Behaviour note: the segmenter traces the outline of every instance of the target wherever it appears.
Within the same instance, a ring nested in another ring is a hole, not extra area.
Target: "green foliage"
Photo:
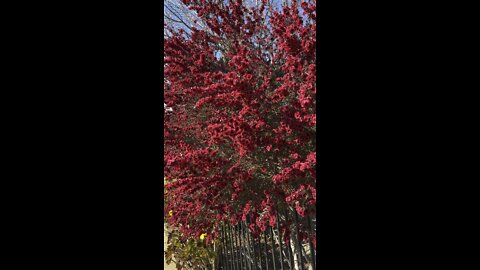
[[[167,249],[165,252],[165,258],[167,264],[175,263],[178,270],[214,270],[214,262],[216,258],[216,254],[213,245],[206,245],[204,240],[196,239],[187,239],[186,241],[182,241],[179,232],[175,230],[168,231],[167,245]]]

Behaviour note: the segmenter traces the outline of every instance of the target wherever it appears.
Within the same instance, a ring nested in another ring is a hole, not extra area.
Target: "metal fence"
[[[310,237],[301,241],[299,235],[299,228],[316,236],[316,219],[312,217],[299,218],[296,212],[292,211],[287,211],[282,215],[277,215],[277,220],[275,228],[269,227],[255,239],[248,227],[249,223],[249,219],[234,226],[227,224],[222,225],[221,240],[218,250],[218,255],[216,263],[216,270],[222,270],[265,270],[289,269],[294,270],[311,270],[316,269],[315,263],[316,251]],[[283,224],[288,224],[291,231],[290,241],[284,241],[280,228]]]

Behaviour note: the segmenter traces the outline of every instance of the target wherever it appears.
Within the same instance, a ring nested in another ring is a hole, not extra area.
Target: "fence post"
[[[299,235],[298,224],[299,226],[298,217],[296,211],[294,211],[295,226],[296,240],[298,248],[299,258],[299,262],[300,270],[304,270],[303,263],[302,245],[300,241]]]
[[[260,264],[260,269],[263,269],[262,261],[261,248],[261,244],[260,240],[261,236],[259,235],[258,239],[257,237],[258,252]]]
[[[313,269],[316,269],[316,264],[315,266],[316,261],[315,254],[316,250],[315,250],[311,239],[309,239],[309,243],[311,252],[312,265]],[[309,217],[307,218],[308,222],[308,225],[309,229],[312,233],[313,234],[314,232],[313,227],[311,223],[311,218]]]
[[[253,241],[250,231],[248,227],[248,224],[246,220],[245,224],[247,232],[247,239],[249,242],[249,244],[250,250],[253,256],[253,270],[255,270],[257,269],[257,265],[256,254],[255,244]]]
[[[238,251],[239,251],[239,246],[237,237],[238,237],[237,227],[235,224],[233,227],[233,233],[235,245],[235,252],[237,256],[237,262],[239,265],[239,269],[242,270],[243,270],[242,260],[241,255]]]
[[[238,238],[237,240],[238,235],[236,229],[236,225],[233,225],[232,228],[233,238],[234,236],[235,247],[234,249],[236,257],[236,261],[238,269],[243,270],[244,270],[242,266],[241,254],[239,253],[239,249]]]
[[[226,224],[222,223],[222,233],[223,251],[222,249],[223,255],[223,265],[222,269],[231,270],[228,266],[228,256],[226,240],[225,225]]]
[[[223,234],[221,230],[222,227],[220,225],[220,229],[219,234],[220,235],[219,240],[221,241],[219,247],[219,251],[217,261],[218,259],[218,265],[217,269],[221,270],[225,270],[225,268],[223,262],[222,263],[223,257],[223,253],[224,255],[223,248]]]
[[[234,246],[232,233],[231,226],[232,225],[228,224],[228,228],[230,243],[231,249],[232,255],[231,253],[232,263],[232,268],[233,270],[238,269],[236,266],[235,260],[236,258],[234,251]]]
[[[254,247],[252,244],[250,232],[246,222],[245,220],[244,227],[246,233],[246,237],[248,244],[249,252],[252,257],[251,269],[256,270],[256,259]]]
[[[272,251],[273,265],[273,270],[276,270],[275,253],[276,248],[275,247],[275,242],[273,234],[273,227],[268,227],[270,228],[269,232],[270,232],[272,247]]]
[[[285,243],[287,247],[287,251],[289,258],[288,258],[290,269],[290,270],[294,270],[295,269],[294,262],[293,253],[291,247],[291,236],[290,236],[288,241],[289,242]],[[287,208],[284,212],[285,216],[285,221],[287,225],[288,228],[288,210]],[[290,233],[291,235],[291,232]]]
[[[248,241],[247,236],[246,229],[243,222],[240,222],[241,235],[242,235],[244,245],[244,249],[246,261],[246,268],[248,267],[249,270],[252,270],[252,260],[253,260],[250,253],[250,249],[248,245]],[[248,254],[248,258],[247,256]]]
[[[264,231],[263,233],[264,243],[265,241],[264,246],[264,250],[266,265],[266,270],[270,269],[269,268],[268,252],[267,251],[267,244],[266,231]]]
[[[239,246],[240,260],[241,268],[242,270],[247,268],[246,263],[246,258],[245,254],[242,254],[243,247],[242,242],[242,237],[240,223],[237,223],[236,227],[237,229],[238,240]]]
[[[278,234],[279,241],[280,255],[280,264],[281,270],[284,270],[283,261],[283,253],[282,240],[281,233],[279,227],[279,223],[280,221],[278,213],[277,214],[277,218],[276,227]]]

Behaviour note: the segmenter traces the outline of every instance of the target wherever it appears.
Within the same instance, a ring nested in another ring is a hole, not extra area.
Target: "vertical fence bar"
[[[233,226],[233,230],[235,233],[233,234],[235,238],[235,244],[237,247],[236,246],[235,251],[237,254],[237,259],[240,269],[243,270],[242,258],[242,254],[239,251],[240,244],[238,242],[238,234],[237,225],[235,225]]]
[[[249,270],[255,270],[253,266],[253,256],[251,253],[251,246],[249,245],[248,238],[248,231],[245,225],[246,224],[242,222],[242,224],[244,235],[244,239],[246,243],[245,248],[245,249],[249,256],[248,264],[249,268]]]
[[[288,239],[287,246],[287,251],[289,256],[290,270],[294,270],[295,266],[294,268],[294,260],[291,247],[291,239]]]
[[[247,233],[247,238],[249,242],[249,245],[250,249],[253,259],[253,270],[255,270],[257,269],[257,265],[256,254],[255,245],[252,239],[252,237],[247,224],[249,223],[245,222]]]
[[[250,257],[247,250],[246,236],[245,236],[243,224],[242,222],[239,223],[241,234],[241,239],[243,239],[243,244],[242,246],[244,254],[245,260],[245,269],[247,269],[251,270],[250,259]]]
[[[222,227],[222,237],[224,258],[223,263],[223,268],[227,270],[231,270],[228,266],[228,255],[226,237],[225,229],[225,225],[223,222]]]
[[[238,269],[243,270],[244,270],[243,267],[241,257],[241,255],[239,251],[238,236],[237,228],[235,224],[232,228],[233,230],[234,235],[235,247],[236,261]]]
[[[214,249],[215,251],[217,256],[216,256],[214,264],[214,269],[222,269],[222,265],[221,261],[222,259],[223,253],[221,249],[221,245],[219,243],[218,247],[216,244],[214,247]],[[215,248],[219,248],[217,249],[215,250]]]
[[[223,239],[225,254],[225,261],[226,267],[224,267],[228,270],[232,270],[229,266],[229,259],[228,252],[227,237],[226,232],[225,225],[223,222],[223,226],[222,229],[224,238]]]
[[[237,235],[234,224],[233,226],[232,224],[232,231],[234,244],[235,262],[237,269],[242,270],[240,263],[240,257],[238,251]]]
[[[240,223],[238,223],[237,226],[238,243],[239,243],[238,251],[240,255],[240,262],[242,266],[241,267],[242,270],[244,270],[247,268],[245,263],[245,259],[246,259],[244,252],[243,254],[242,237],[240,227]]]
[[[232,228],[230,224],[228,226],[228,231],[230,234],[230,246],[233,248],[231,249],[232,253],[231,256],[230,256],[232,260],[231,262],[232,268],[234,270],[238,270],[237,265],[235,263],[235,254],[233,245]]]
[[[313,232],[314,230],[315,236],[315,237],[317,236],[316,233],[317,220],[315,217],[315,224],[313,221],[313,216],[310,221],[311,221],[312,227]],[[316,242],[315,247],[315,257],[316,255],[317,246],[320,244]]]
[[[248,243],[249,251],[251,258],[252,258],[251,265],[250,269],[256,270],[256,259],[254,247],[252,244],[251,238],[250,236],[250,232],[246,222],[245,221],[244,226],[246,234],[246,238]]]
[[[263,232],[264,242],[265,242],[264,245],[264,250],[266,265],[266,270],[270,269],[269,268],[268,252],[267,251],[267,244],[266,231]]]
[[[230,246],[230,242],[231,244],[228,234],[228,228],[226,224],[224,225],[225,229],[225,234],[226,244],[225,246],[227,250],[227,254],[228,262],[227,260],[228,269],[231,270],[235,270],[233,269],[232,260],[233,260],[231,251]]]
[[[275,246],[275,242],[273,232],[273,227],[269,227],[269,231],[271,239],[272,247],[272,248],[273,270],[276,270],[276,266],[275,251],[276,250]]]
[[[221,229],[219,233],[220,235],[219,240],[220,238],[219,249],[218,266],[217,268],[221,270],[225,270],[225,267],[223,261],[224,256],[223,245],[224,247],[223,240],[223,228],[221,225],[220,228]]]
[[[233,270],[238,269],[236,266],[235,261],[236,257],[234,252],[233,239],[232,233],[231,226],[232,225],[228,224],[229,237],[230,241],[231,251],[231,262],[232,268]]]
[[[249,256],[248,261],[247,259],[248,265],[248,269],[251,270],[255,270],[252,266],[253,262],[253,258],[251,252],[250,246],[248,240],[247,228],[246,227],[244,222],[241,223],[242,228],[245,245],[245,251]]]
[[[236,234],[235,241],[237,242],[237,246],[238,262],[240,265],[240,269],[244,270],[245,269],[243,263],[242,252],[242,248],[240,242],[240,233],[238,231],[238,225],[239,224],[235,225],[235,236]]]
[[[291,247],[291,235],[290,236],[287,242],[286,242],[288,257],[289,255],[288,261],[289,259],[290,270],[294,270],[294,264],[293,253]],[[284,213],[285,215],[285,221],[287,225],[289,220],[288,215],[288,209],[286,209]],[[291,231],[290,233],[291,234]]]
[[[261,248],[260,237],[261,239],[260,234],[259,237],[255,240],[257,240],[259,260],[260,264],[260,269],[265,269],[263,268],[262,259]]]
[[[225,258],[226,267],[228,270],[232,270],[229,266],[229,260],[227,238],[225,225],[223,222],[223,229],[222,229],[224,237],[223,242],[224,242]]]
[[[238,232],[237,233],[239,240],[239,249],[240,257],[241,269],[246,269],[247,267],[245,262],[246,257],[245,254],[242,254],[243,247],[242,242],[242,237],[240,223],[238,223],[236,227],[237,227]]]
[[[309,239],[309,242],[311,254],[312,265],[313,269],[316,269],[316,264],[315,266],[316,261],[315,254],[316,251],[315,250],[311,239]],[[311,218],[309,217],[307,218],[308,222],[308,226],[310,231],[311,232],[313,236],[314,234],[314,232],[313,227],[311,223]]]
[[[299,262],[300,270],[304,270],[303,263],[303,258],[302,249],[303,249],[299,236],[299,231],[298,227],[299,227],[298,217],[296,211],[294,211],[295,229],[297,244],[299,252]]]
[[[244,230],[243,227],[242,222],[239,222],[240,237],[241,241],[241,246],[244,259],[245,267],[245,269],[249,269],[250,270],[249,258],[247,250],[247,245],[244,234]]]
[[[281,270],[284,270],[283,261],[283,254],[282,239],[281,232],[279,228],[279,223],[280,221],[279,216],[277,213],[277,217],[276,228],[278,233],[280,254],[280,266]]]
[[[223,247],[223,243],[221,243],[220,254],[218,262],[218,267],[219,265],[218,269],[225,270],[226,270],[225,263],[225,253]]]
[[[241,227],[239,222],[237,225],[238,232],[239,244],[239,249],[240,257],[242,265],[242,269],[247,269],[246,260],[246,256],[243,250],[244,248],[243,246],[244,242],[242,239],[242,232]]]

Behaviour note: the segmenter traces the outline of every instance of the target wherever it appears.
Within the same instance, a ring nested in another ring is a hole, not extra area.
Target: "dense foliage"
[[[208,29],[174,29],[166,26],[172,34],[164,39],[165,79],[164,95],[166,106],[172,110],[165,113],[164,128],[165,139],[164,172],[167,180],[177,179],[166,185],[165,219],[179,229],[183,238],[199,238],[201,234],[207,233],[206,242],[210,242],[219,235],[215,224],[222,221],[234,224],[248,218],[253,222],[250,228],[254,236],[277,223],[279,210],[288,207],[294,208],[300,217],[315,214],[316,192],[316,51],[316,1],[293,1],[278,8],[264,0],[257,6],[247,6],[242,1],[182,0],[207,25]],[[283,231],[288,235],[288,227],[283,227]]]
[[[176,269],[214,269],[214,263],[216,256],[216,254],[212,246],[207,246],[203,239],[189,239],[183,242],[179,236],[179,232],[174,229],[170,229],[168,233],[167,240],[168,245],[165,252],[165,259],[167,264],[175,263]]]

